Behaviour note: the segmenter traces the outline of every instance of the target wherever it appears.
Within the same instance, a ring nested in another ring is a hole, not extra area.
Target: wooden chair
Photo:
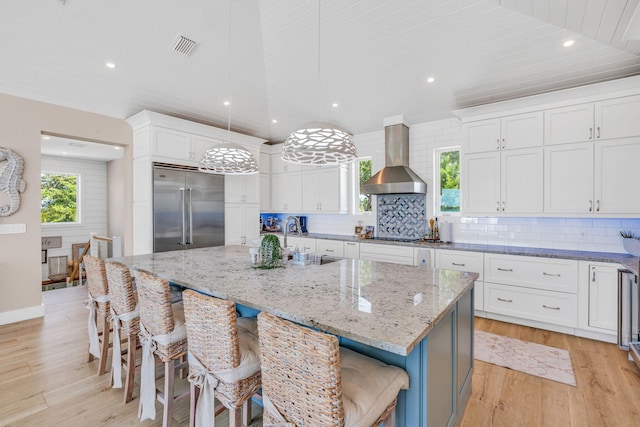
[[[377,426],[384,422],[385,427],[395,426],[395,408],[399,391],[409,387],[409,377],[403,369],[385,364],[377,360],[339,346],[336,336],[312,330],[263,312],[258,315],[258,323],[261,359],[264,412],[263,421],[265,425],[291,423],[297,427],[316,426]]]
[[[187,348],[187,341],[186,328],[184,322],[184,311],[182,302],[172,304],[168,281],[139,271],[136,281],[138,296],[138,305],[140,316],[140,332],[139,336],[142,346],[141,385],[139,415],[141,421],[148,419],[156,419],[155,403],[156,399],[164,405],[163,414],[163,427],[171,426],[175,402],[189,397],[189,391],[176,396],[174,388],[175,369],[186,369],[186,362],[176,364],[176,361],[182,362],[186,356]],[[154,354],[164,363],[164,387],[162,391],[156,389]]]
[[[109,262],[105,264],[109,288],[110,304],[110,319],[113,331],[113,350],[111,376],[111,383],[114,388],[122,388],[121,370],[123,366],[126,372],[124,392],[124,403],[129,403],[133,399],[134,380],[136,365],[136,351],[138,343],[138,335],[140,331],[139,322],[139,312],[137,308],[137,296],[134,289],[129,269],[123,264],[115,262]],[[126,338],[126,351],[122,354],[120,343],[121,336],[120,331]],[[121,354],[120,358],[115,356]]]
[[[106,371],[106,365],[110,340],[110,325],[108,319],[110,312],[110,303],[104,259],[86,255],[83,260],[85,267],[87,279],[88,295],[88,299],[85,304],[89,310],[88,328],[89,334],[89,352],[88,361],[90,362],[99,357],[98,375],[103,375]],[[101,331],[98,333],[98,324],[101,324]]]
[[[251,398],[261,386],[261,377],[256,318],[237,318],[235,303],[203,295],[191,290],[184,290],[183,296],[188,342],[189,377],[191,396],[190,427],[211,425],[212,418],[226,408],[230,410],[229,419],[229,427],[239,427],[243,413],[242,424],[248,426],[251,422]],[[214,395],[221,404],[218,408],[214,408]]]

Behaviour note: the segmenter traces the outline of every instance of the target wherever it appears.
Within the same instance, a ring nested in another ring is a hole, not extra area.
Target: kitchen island
[[[166,279],[176,285],[235,302],[242,315],[254,315],[259,311],[266,311],[286,319],[336,335],[342,345],[405,369],[410,376],[410,389],[399,393],[396,422],[399,427],[459,425],[469,398],[473,365],[473,286],[478,274],[406,266],[388,263],[347,259],[321,265],[287,265],[283,268],[265,270],[251,266],[247,246],[227,246],[116,258],[134,271],[143,271]]]

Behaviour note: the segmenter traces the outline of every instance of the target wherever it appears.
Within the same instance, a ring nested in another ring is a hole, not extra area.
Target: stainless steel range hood
[[[415,173],[409,167],[409,128],[402,123],[385,126],[385,167],[360,186],[360,192],[364,194],[426,194],[427,188],[426,183]]]

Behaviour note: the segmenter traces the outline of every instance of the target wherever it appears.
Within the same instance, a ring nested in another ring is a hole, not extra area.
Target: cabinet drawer
[[[578,261],[559,259],[507,255],[485,254],[485,281],[496,283],[529,287],[577,294],[578,274]]]
[[[365,243],[360,243],[360,259],[365,260],[388,262],[409,265],[413,265],[413,248],[400,246]]]
[[[484,282],[484,309],[488,312],[571,327],[577,327],[577,295],[541,290],[516,287]]]
[[[339,241],[331,240],[317,239],[317,253],[321,255],[329,255],[339,257],[344,257],[344,241]]]
[[[474,272],[479,274],[478,280],[480,281],[484,280],[483,268],[484,256],[483,252],[473,252],[449,250],[436,250],[436,268],[450,270],[459,271]]]
[[[287,247],[291,248],[295,248],[297,246],[300,251],[305,252],[316,253],[316,239],[312,238],[299,237],[291,236],[287,236]],[[284,236],[279,236],[280,241],[282,246],[284,246]]]
[[[359,252],[360,254],[360,243],[358,242],[344,242],[344,256],[348,258],[357,259],[361,258],[360,257]]]

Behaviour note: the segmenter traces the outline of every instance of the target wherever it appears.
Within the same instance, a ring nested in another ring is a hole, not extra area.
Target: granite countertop
[[[290,236],[320,239],[391,245],[419,247],[447,250],[455,250],[501,254],[582,260],[596,262],[619,263],[637,275],[640,274],[640,258],[628,254],[571,250],[494,245],[459,243],[432,243],[419,240],[395,239],[391,238],[359,239],[354,235],[346,235],[310,233],[304,236],[290,235]],[[266,233],[281,235],[283,233]]]
[[[302,266],[289,263],[283,268],[268,270],[251,267],[248,246],[225,246],[114,258],[134,270],[147,272],[166,279],[173,283],[275,315],[374,347],[405,356],[417,345],[452,307],[462,295],[472,288],[479,274],[437,270],[379,262],[344,259],[327,264]]]

